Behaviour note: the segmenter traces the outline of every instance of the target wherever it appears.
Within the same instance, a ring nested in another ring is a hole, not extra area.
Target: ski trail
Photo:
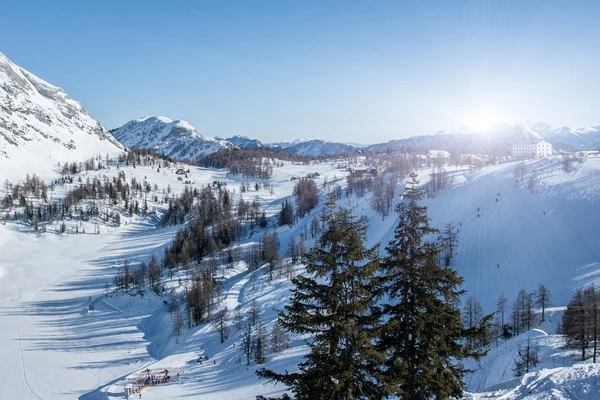
[[[21,315],[15,327],[18,343],[22,375],[25,384],[28,389],[35,398],[42,400],[40,396],[33,390],[27,378],[22,346],[22,342],[19,327],[24,317],[26,309],[26,305],[32,301],[38,292],[49,286],[50,284],[70,270],[73,266],[81,262],[90,255],[107,247],[114,242],[110,242],[99,249],[95,249],[85,254],[70,264],[61,272],[56,275],[43,285],[34,291],[24,305]]]
[[[243,277],[232,286],[228,291],[225,297],[225,307],[229,310],[234,310],[241,305],[240,298],[242,288],[244,287],[249,280],[251,274],[246,272]]]

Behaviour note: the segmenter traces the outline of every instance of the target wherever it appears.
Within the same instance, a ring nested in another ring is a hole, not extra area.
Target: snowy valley
[[[367,226],[366,246],[378,246],[381,257],[400,220],[393,207],[403,202],[410,171],[415,173],[427,196],[423,201],[433,227],[442,231],[451,223],[457,238],[448,263],[463,279],[463,304],[471,295],[496,322],[499,298],[506,297],[506,324],[516,298],[544,286],[551,294],[551,304],[544,310],[534,308],[535,320],[545,311],[545,320],[514,333],[489,335],[488,354],[477,361],[466,359],[465,399],[600,399],[600,367],[566,346],[558,326],[575,291],[600,284],[600,157],[597,151],[556,153],[546,157],[517,159],[506,156],[506,144],[523,137],[564,138],[565,147],[593,149],[598,146],[598,129],[575,130],[545,126],[495,127],[505,133],[476,137],[460,133],[406,139],[357,149],[350,145],[319,140],[269,144],[239,136],[219,140],[202,135],[187,122],[163,117],[143,117],[109,132],[64,92],[18,67],[0,54],[0,322],[0,383],[8,399],[185,399],[253,399],[257,396],[282,396],[288,388],[259,379],[255,372],[264,367],[280,373],[297,371],[313,336],[282,331],[277,319],[295,289],[291,277],[306,276],[306,254],[320,242],[329,197]],[[538,361],[515,377],[515,366],[525,345],[536,349]],[[427,150],[458,147],[466,152],[459,160],[427,158]],[[228,167],[201,166],[207,156]]]

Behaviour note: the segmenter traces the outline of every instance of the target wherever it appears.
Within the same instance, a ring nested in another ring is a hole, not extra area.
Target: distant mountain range
[[[198,159],[212,152],[225,148],[241,147],[252,148],[266,147],[294,154],[310,156],[326,156],[357,151],[385,151],[409,148],[423,150],[436,149],[469,153],[479,153],[503,155],[509,153],[512,144],[543,139],[551,140],[556,150],[571,150],[596,149],[600,148],[600,127],[593,127],[578,129],[566,127],[556,128],[544,123],[526,123],[513,126],[502,123],[497,123],[482,132],[469,132],[464,129],[453,131],[439,131],[431,135],[415,136],[372,145],[362,145],[334,142],[317,139],[299,139],[292,141],[265,143],[243,136],[235,136],[225,139],[213,139],[202,136],[186,121],[173,121],[164,117],[146,117],[128,123],[118,129],[111,131],[120,142],[130,147],[152,147],[169,156],[180,159],[187,158]]]
[[[436,149],[469,153],[508,154],[511,144],[544,138],[552,142],[556,150],[583,150],[600,148],[600,126],[581,128],[562,127],[556,128],[544,123],[527,123],[511,126],[500,122],[481,132],[468,132],[464,129],[453,131],[440,131],[431,135],[415,136],[372,145],[333,142],[319,139],[300,139],[286,142],[264,143],[258,140],[238,135],[226,139],[214,138],[202,135],[188,122],[159,116],[139,118],[109,132],[97,121],[92,118],[79,103],[69,98],[63,90],[44,81],[13,63],[0,53],[0,167],[5,176],[18,174],[35,173],[57,167],[58,162],[81,160],[98,155],[115,154],[124,150],[124,146],[142,148],[155,148],[159,153],[173,158],[198,160],[222,149],[267,147],[294,154],[312,156],[326,156],[357,151],[380,151],[397,150],[409,147],[423,150]]]
[[[595,127],[576,129],[567,127],[555,128],[545,123],[526,123],[513,126],[502,123],[497,123],[482,132],[446,131],[441,131],[431,135],[416,136],[368,146],[365,150],[378,151],[392,150],[407,147],[425,149],[458,150],[462,152],[493,154],[508,154],[512,144],[545,139],[551,141],[555,150],[587,150],[600,148],[600,127]]]
[[[0,177],[5,178],[35,173],[39,174],[57,167],[57,162],[81,161],[99,154],[115,154],[121,152],[123,148],[98,121],[94,120],[77,101],[72,100],[61,88],[52,85],[13,63],[0,52]]]

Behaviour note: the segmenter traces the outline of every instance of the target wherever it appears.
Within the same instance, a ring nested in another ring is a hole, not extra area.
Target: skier
[[[499,264],[497,264],[497,268],[499,268]]]
[[[546,213],[547,212],[543,211],[543,214],[546,215]]]

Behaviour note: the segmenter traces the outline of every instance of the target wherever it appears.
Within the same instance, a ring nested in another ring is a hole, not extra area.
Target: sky
[[[356,1],[352,0],[334,1],[230,1],[2,0],[0,22],[0,51],[17,64],[43,79],[62,88],[107,128],[115,128],[130,120],[148,115],[161,115],[189,121],[203,135],[226,137],[239,134],[269,142],[309,137],[346,142],[373,143],[467,126],[482,128],[497,120],[503,122],[544,121],[555,126],[600,126],[600,36],[600,1],[473,0],[469,1]]]

